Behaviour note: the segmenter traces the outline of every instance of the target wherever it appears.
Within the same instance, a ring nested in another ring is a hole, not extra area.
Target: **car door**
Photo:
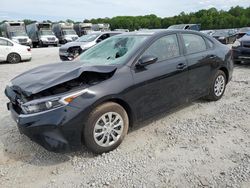
[[[184,33],[183,32],[182,37],[186,55],[185,56],[187,60],[188,64],[188,85],[189,89],[188,98],[189,100],[193,100],[199,98],[203,96],[208,92],[210,80],[211,70],[212,65],[214,62],[216,57],[211,53],[208,52],[206,42],[202,36],[196,34]]]
[[[8,55],[11,49],[11,43],[4,39],[0,39],[0,61],[6,61]]]
[[[151,44],[141,56],[152,55],[158,58],[157,62],[147,66],[143,68],[132,68],[132,73],[134,80],[135,84],[134,89],[131,95],[130,99],[133,99],[129,103],[133,105],[133,109],[135,109],[138,120],[146,118],[167,110],[183,103],[186,101],[186,92],[187,74],[186,62],[185,58],[181,55],[181,51],[179,47],[178,39],[176,34],[172,34],[160,38]]]

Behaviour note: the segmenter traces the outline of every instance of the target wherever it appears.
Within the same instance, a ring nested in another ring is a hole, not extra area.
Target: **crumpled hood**
[[[77,62],[61,62],[63,63],[58,63],[45,65],[32,69],[21,74],[11,80],[13,89],[20,91],[25,95],[27,96],[31,96],[32,94],[36,94],[42,91],[57,85],[61,84],[79,77],[83,72],[110,73],[116,70],[117,66],[85,66],[81,64],[83,63]]]

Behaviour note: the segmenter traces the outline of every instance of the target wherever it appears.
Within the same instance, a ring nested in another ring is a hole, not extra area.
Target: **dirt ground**
[[[218,102],[208,102],[201,100],[192,103],[185,107],[180,108],[171,113],[162,115],[141,125],[136,130],[131,130],[119,148],[109,153],[97,156],[87,151],[84,147],[79,152],[67,154],[59,154],[51,153],[29,140],[26,136],[20,134],[15,123],[6,108],[7,99],[4,94],[4,89],[9,80],[20,73],[37,66],[58,61],[58,48],[44,48],[40,49],[33,49],[33,61],[13,65],[9,64],[0,64],[0,187],[128,187],[246,187],[250,187],[250,65],[240,65],[234,68],[233,80],[228,84],[224,97]]]

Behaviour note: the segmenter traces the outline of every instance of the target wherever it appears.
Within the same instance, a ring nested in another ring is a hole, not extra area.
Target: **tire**
[[[10,64],[15,64],[20,62],[21,60],[21,58],[19,54],[15,53],[10,53],[7,57],[7,62],[12,63]]]
[[[222,98],[223,95],[225,91],[226,87],[227,80],[226,76],[224,72],[220,70],[218,70],[215,75],[210,85],[209,94],[205,99],[212,101],[216,101]]]
[[[126,112],[123,107],[116,103],[112,102],[107,102],[97,107],[91,112],[89,116],[86,124],[83,130],[83,136],[84,142],[87,148],[94,153],[99,154],[111,151],[118,147],[121,143],[128,132],[129,122],[128,116]]]

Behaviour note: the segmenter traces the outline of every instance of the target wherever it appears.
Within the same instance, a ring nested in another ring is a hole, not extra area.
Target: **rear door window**
[[[206,46],[205,40],[201,36],[194,34],[182,34],[184,42],[184,44],[186,51],[187,54],[197,53],[200,52],[205,51],[207,47]]]

